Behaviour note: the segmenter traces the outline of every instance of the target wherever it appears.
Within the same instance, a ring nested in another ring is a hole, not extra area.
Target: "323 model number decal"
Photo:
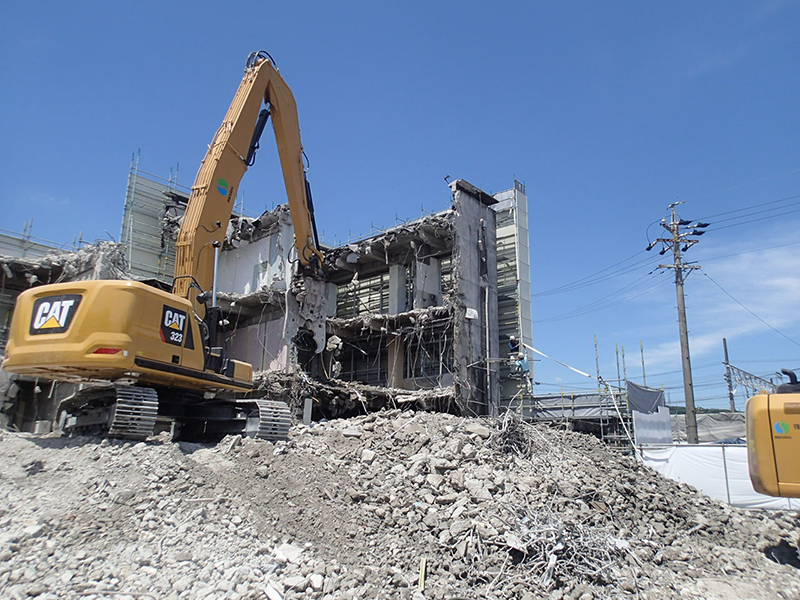
[[[183,311],[164,305],[163,309],[161,326],[160,330],[162,341],[173,345],[180,346],[183,344],[187,321],[187,313]]]

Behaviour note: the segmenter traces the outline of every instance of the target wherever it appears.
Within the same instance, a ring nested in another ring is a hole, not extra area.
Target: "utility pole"
[[[627,374],[625,356],[625,352],[624,343],[621,347],[622,372],[623,381],[627,381]]]
[[[641,362],[642,368],[643,384],[646,388],[647,384],[646,379],[645,362],[643,348],[643,342],[644,341],[640,340],[640,346]]]
[[[599,355],[597,337],[598,336],[594,335],[594,348],[596,368],[596,378],[598,382],[598,396],[602,395],[602,387],[600,371],[599,364]]]
[[[734,395],[733,384],[733,378],[729,361],[728,351],[726,338],[723,338],[724,364],[726,368],[725,379],[727,383],[731,411],[736,412]]]
[[[684,293],[684,272],[701,268],[696,265],[687,265],[683,263],[682,254],[699,241],[688,237],[702,235],[709,223],[698,223],[691,225],[692,221],[680,220],[677,215],[675,207],[683,202],[674,202],[667,207],[670,212],[670,222],[665,219],[661,219],[661,226],[669,233],[670,237],[657,239],[648,246],[647,251],[651,250],[658,243],[662,243],[661,255],[671,251],[675,261],[670,265],[659,265],[659,268],[673,269],[675,273],[675,280],[680,340],[686,411],[685,417],[688,443],[693,444],[699,443],[696,414],[694,399]]]

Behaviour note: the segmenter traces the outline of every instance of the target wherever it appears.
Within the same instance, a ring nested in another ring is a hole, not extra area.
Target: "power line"
[[[762,363],[770,363],[791,362],[800,361],[800,358],[788,358],[762,359],[737,360],[737,364]]]
[[[596,277],[628,261],[644,253],[641,251],[606,268],[572,282],[547,290],[533,294],[534,297],[537,297],[561,293],[577,289],[605,281],[612,278],[629,273],[638,266],[653,261],[649,256],[644,259],[613,272],[605,275],[599,278]]]
[[[800,208],[795,210],[789,211],[786,212],[747,221],[733,224],[721,227],[716,227],[712,230],[717,231],[739,226],[746,225],[756,222],[765,220],[777,217],[795,213],[800,212]]]
[[[642,276],[633,282],[591,303],[564,313],[563,313],[544,319],[535,320],[534,323],[544,323],[565,320],[604,310],[633,299],[663,285],[666,281],[660,281],[650,286],[627,295],[610,302],[605,302],[615,297],[624,292],[652,274],[650,273]]]
[[[739,212],[743,212],[751,209],[796,199],[800,198],[800,194],[791,196],[776,200],[761,203],[741,208],[702,217],[698,220],[706,221],[705,220]]]
[[[724,293],[730,298],[738,304],[756,319],[789,341],[800,347],[800,343],[794,340],[765,321],[748,308],[728,292],[704,271],[701,268],[701,272]]]
[[[792,206],[800,205],[800,202],[793,202],[784,206],[770,208],[762,210],[752,212],[745,215],[736,216],[723,219],[717,219],[714,223],[720,223],[739,219],[778,210]]]
[[[751,250],[708,258],[703,258],[704,262],[738,256],[751,253],[762,252],[762,251],[774,249],[800,244],[800,242],[791,242],[789,243],[766,247]]]

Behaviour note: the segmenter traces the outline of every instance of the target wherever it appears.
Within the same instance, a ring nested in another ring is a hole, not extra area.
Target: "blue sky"
[[[119,8],[114,3],[16,3],[4,9],[4,34],[0,42],[0,121],[3,229],[18,231],[33,217],[33,235],[66,243],[81,231],[85,239],[118,237],[131,154],[141,151],[141,168],[165,177],[179,165],[180,181],[188,186],[235,90],[248,52],[263,48],[271,53],[297,98],[320,228],[330,242],[446,207],[450,196],[443,177],[463,178],[491,193],[509,188],[515,177],[526,184],[530,202],[533,292],[544,292],[598,272],[643,250],[666,205],[680,199],[684,219],[708,217],[800,194],[798,1],[758,2],[437,2],[371,3],[141,2]],[[728,337],[732,363],[761,376],[783,367],[800,367],[798,246],[794,244],[799,221],[793,201],[763,206],[784,209],[748,217],[746,212],[719,215],[718,222],[689,253],[724,290],[793,342],[764,325],[699,272],[690,276],[686,288],[698,404],[723,407],[721,337]],[[649,385],[665,384],[674,403],[682,400],[674,290],[668,273],[647,275],[660,258],[653,252],[630,260],[653,259],[624,275],[570,292],[534,297],[534,337],[537,347],[563,361],[594,373],[593,335],[597,335],[603,376],[615,379],[614,344],[625,345],[628,376],[641,379],[639,343],[644,345]],[[257,213],[284,200],[276,153],[268,139],[241,187],[246,208]],[[536,363],[540,391],[592,386],[554,363]],[[611,307],[562,320],[559,316],[604,299],[619,301]]]

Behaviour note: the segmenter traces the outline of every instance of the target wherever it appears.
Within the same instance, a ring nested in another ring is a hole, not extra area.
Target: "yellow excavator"
[[[749,399],[746,405],[746,431],[750,479],[756,491],[767,495],[793,498],[800,497],[800,461],[797,454],[800,449],[800,385],[794,372],[786,369],[781,370],[789,379],[789,383],[784,383],[777,386],[774,393],[761,393]]]
[[[216,270],[240,181],[254,159],[264,127],[271,116],[294,228],[299,267],[293,286],[304,328],[315,338],[318,352],[325,343],[324,283],[321,279],[322,256],[318,244],[310,187],[307,181],[295,99],[270,56],[262,51],[249,54],[244,75],[223,122],[213,139],[196,176],[177,241],[176,265],[171,293],[141,282],[122,280],[82,281],[45,285],[27,290],[18,296],[2,368],[23,375],[87,384],[61,404],[61,426],[67,433],[106,433],[114,438],[143,439],[152,434],[158,418],[171,422],[181,439],[212,440],[234,432],[261,438],[284,437],[291,421],[287,405],[266,399],[236,400],[253,389],[253,366],[228,356],[224,341],[225,318],[217,302]]]

